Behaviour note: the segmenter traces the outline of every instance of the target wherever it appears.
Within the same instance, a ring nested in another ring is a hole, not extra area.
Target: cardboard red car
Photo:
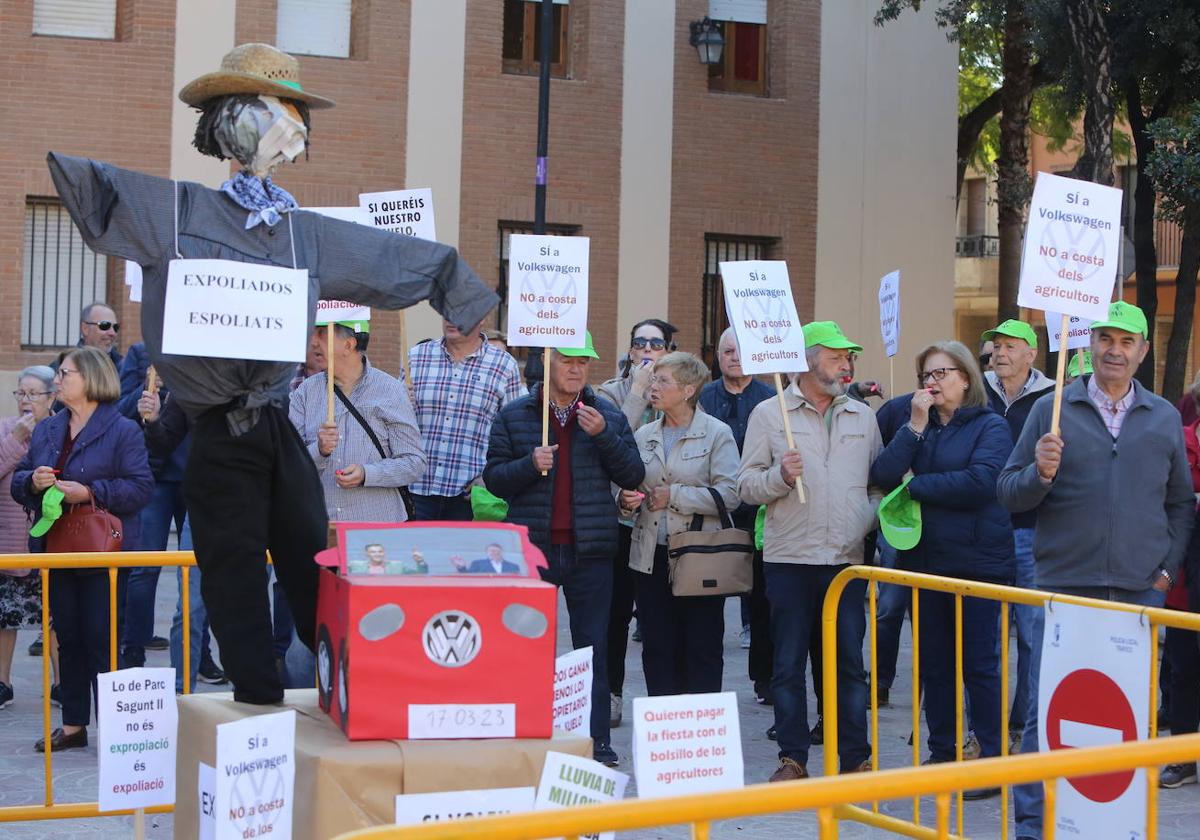
[[[380,739],[508,737],[543,738],[551,737],[557,591],[538,576],[546,560],[529,541],[526,528],[502,523],[423,522],[398,524],[338,523],[338,547],[322,553],[318,610],[317,671],[320,704],[351,740]]]

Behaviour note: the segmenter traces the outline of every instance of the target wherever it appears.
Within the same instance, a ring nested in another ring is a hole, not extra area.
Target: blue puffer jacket
[[[604,430],[593,438],[576,425],[571,438],[572,503],[577,558],[609,561],[617,549],[618,515],[610,484],[634,491],[644,479],[645,469],[628,421],[618,408],[605,399],[598,399],[590,387],[585,387],[580,400],[602,412],[606,422]],[[505,405],[493,421],[483,479],[489,491],[510,503],[507,521],[528,527],[531,541],[543,551],[548,549],[554,470],[544,477],[534,466],[531,452],[541,445],[541,384],[529,394]],[[558,443],[556,424],[550,423],[550,446]]]
[[[137,550],[140,536],[139,513],[151,498],[154,482],[148,463],[142,431],[134,421],[121,416],[114,402],[99,404],[76,440],[60,477],[64,481],[76,481],[89,487],[98,506],[102,506],[121,519],[123,528],[123,546],[125,550]],[[34,491],[31,482],[32,471],[40,466],[57,466],[70,420],[70,411],[63,410],[39,424],[34,430],[28,451],[14,472],[11,486],[13,499],[32,512],[35,520],[41,515],[41,494]],[[45,550],[42,545],[32,545],[35,551]]]
[[[1010,516],[997,500],[996,481],[1014,446],[1006,420],[987,407],[960,408],[947,425],[942,426],[934,409],[922,440],[906,425],[899,429],[871,468],[871,481],[889,491],[899,485],[909,468],[915,475],[908,486],[912,497],[921,503],[922,537],[916,548],[900,554],[901,567],[910,570],[991,582],[1011,583],[1015,575],[1015,553]]]

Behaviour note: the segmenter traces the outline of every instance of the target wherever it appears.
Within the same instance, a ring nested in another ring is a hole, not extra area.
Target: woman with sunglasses
[[[50,415],[54,397],[54,372],[46,365],[27,367],[20,373],[16,390],[12,392],[17,405],[18,415],[0,420],[0,554],[24,554],[29,552],[28,526],[24,509],[12,499],[10,489],[14,471],[27,452],[35,428]],[[8,706],[14,699],[11,676],[11,668],[18,627],[41,625],[41,593],[40,574],[26,570],[0,570],[0,709]],[[52,699],[57,695],[58,672],[57,649],[52,632],[49,637],[51,660],[53,670]]]
[[[634,432],[660,416],[649,404],[649,391],[654,363],[676,348],[673,340],[677,327],[661,319],[651,318],[637,322],[632,328],[628,353],[621,366],[621,375],[602,384],[597,391],[622,410]],[[633,523],[633,518],[623,518],[619,520],[617,553],[613,558],[613,592],[610,611],[608,639],[608,669],[610,688],[610,725],[618,726],[622,718],[622,699],[629,626],[634,610],[634,582],[629,562]],[[614,494],[620,490],[614,486]]]
[[[899,553],[898,566],[907,570],[1010,585],[1015,576],[1015,553],[1010,516],[996,499],[996,481],[1014,445],[1005,419],[989,408],[981,372],[973,353],[956,340],[929,345],[916,357],[917,389],[912,396],[909,422],[898,431],[872,466],[871,481],[888,491],[898,486],[911,469],[908,492],[921,506],[922,533],[916,547]],[[931,763],[955,761],[955,596],[922,590],[920,597],[919,640]],[[963,598],[963,676],[970,703],[972,725],[984,757],[1000,755],[1000,670],[998,638],[999,601]],[[978,799],[997,794],[999,789],[968,790],[966,797]]]

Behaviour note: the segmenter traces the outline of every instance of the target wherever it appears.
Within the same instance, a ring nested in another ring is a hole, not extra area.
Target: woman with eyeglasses
[[[632,327],[627,358],[622,362],[620,375],[599,386],[598,392],[621,409],[634,432],[660,416],[649,403],[649,391],[654,363],[676,348],[673,340],[677,327],[662,319],[650,318],[638,322]],[[608,644],[608,669],[610,689],[610,724],[617,727],[622,719],[622,698],[629,630],[634,608],[634,581],[629,564],[633,521],[630,516],[619,520],[617,553],[613,558],[614,579],[609,621]],[[614,484],[613,493],[620,491]]]
[[[17,389],[12,393],[17,405],[18,415],[0,420],[0,554],[24,554],[30,552],[27,520],[24,509],[12,499],[10,489],[14,471],[28,450],[33,432],[38,424],[49,417],[54,399],[54,372],[46,365],[27,367],[19,373]],[[0,708],[7,707],[15,699],[10,675],[18,628],[25,626],[41,626],[41,587],[39,574],[28,570],[0,570]],[[52,698],[57,695],[58,669],[56,646],[51,632],[48,642],[54,674]]]
[[[93,503],[120,518],[125,550],[137,548],[139,535],[139,512],[150,499],[154,487],[141,428],[133,421],[120,415],[115,403],[120,395],[119,379],[108,355],[91,346],[74,349],[65,356],[56,375],[57,397],[65,408],[34,429],[29,448],[12,477],[11,494],[35,519],[40,518],[43,494],[52,486],[62,491],[64,516],[69,506]],[[58,639],[61,676],[62,726],[51,733],[52,751],[87,747],[91,697],[96,674],[110,670],[109,635],[109,580],[105,569],[54,569],[50,576],[50,609]],[[38,538],[32,549],[45,551],[44,538]],[[40,738],[34,749],[44,752],[45,742]]]
[[[916,357],[917,388],[912,397],[909,421],[894,436],[872,466],[871,481],[888,491],[898,486],[911,469],[908,493],[921,505],[921,539],[913,549],[899,553],[898,565],[901,569],[1010,585],[1015,576],[1015,553],[1010,516],[996,499],[996,481],[1014,445],[1005,420],[989,408],[982,375],[973,353],[956,340],[929,345]],[[919,637],[931,763],[955,761],[955,606],[952,594],[921,591]],[[998,638],[999,601],[963,598],[963,676],[970,703],[972,725],[984,757],[1000,755],[1000,670]],[[966,793],[970,799],[998,794],[998,789],[981,789]]]

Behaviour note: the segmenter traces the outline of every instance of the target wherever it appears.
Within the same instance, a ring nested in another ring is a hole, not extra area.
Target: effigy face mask
[[[303,152],[307,144],[307,130],[294,105],[272,96],[259,96],[247,101],[230,98],[215,131],[215,136],[224,154],[237,160],[257,177],[264,178],[283,163],[292,161]]]

